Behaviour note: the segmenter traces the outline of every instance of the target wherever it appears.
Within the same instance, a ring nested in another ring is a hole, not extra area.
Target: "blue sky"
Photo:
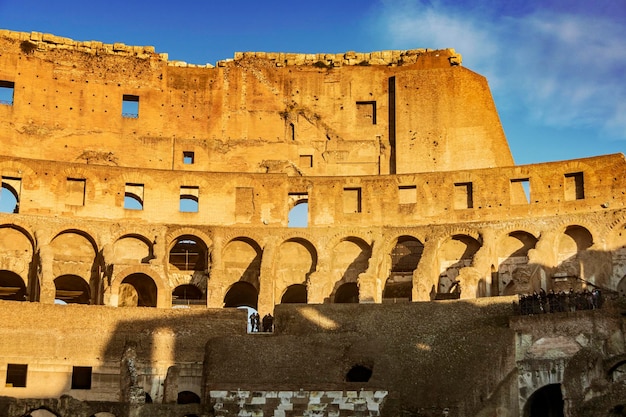
[[[568,159],[626,151],[626,0],[526,0],[430,1],[408,0],[214,1],[111,0],[94,2],[71,0],[0,0],[0,28],[21,31],[38,31],[85,41],[121,42],[130,45],[153,45],[158,52],[168,52],[170,59],[202,64],[232,57],[235,51],[270,51],[311,53],[426,48],[454,48],[463,55],[463,65],[487,77],[515,160],[519,164]]]

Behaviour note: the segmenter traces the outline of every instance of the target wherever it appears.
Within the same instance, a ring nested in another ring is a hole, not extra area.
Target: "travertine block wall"
[[[383,51],[370,53],[318,54],[243,53],[215,68],[172,65],[148,47],[129,47],[122,44],[82,43],[49,35],[1,32],[0,37],[0,81],[13,85],[12,105],[0,105],[0,134],[8,156],[71,162],[192,171],[237,172],[285,172],[291,175],[374,175],[399,172],[424,172],[509,165],[513,163],[485,78],[459,66],[459,56],[452,50]],[[125,99],[137,105],[132,118],[123,116]],[[472,158],[453,158],[452,150],[467,148]],[[184,164],[184,153],[194,152],[194,164]]]

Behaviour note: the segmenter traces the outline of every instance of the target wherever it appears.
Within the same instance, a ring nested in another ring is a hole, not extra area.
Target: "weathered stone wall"
[[[82,400],[121,401],[121,366],[123,355],[128,346],[132,346],[136,359],[135,365],[139,376],[139,384],[155,401],[161,402],[163,395],[163,387],[169,367],[193,364],[199,368],[199,377],[189,379],[195,387],[196,394],[200,396],[201,370],[206,340],[213,336],[245,334],[247,320],[245,311],[234,309],[223,310],[183,309],[114,308],[102,306],[82,306],[77,304],[64,306],[0,300],[0,351],[4,352],[0,367],[0,375],[6,375],[7,364],[28,364],[27,387],[18,388],[0,385],[0,395],[21,398],[57,398],[67,394]],[[92,386],[90,390],[71,389],[72,366],[92,366]]]
[[[220,63],[217,69],[172,65],[148,47],[130,47],[122,44],[82,43],[49,35],[0,32],[0,81],[13,83],[13,104],[0,106],[0,134],[9,156],[84,163],[192,171],[237,172],[287,172],[293,175],[371,175],[400,172],[423,172],[509,165],[513,163],[485,78],[458,65],[458,55],[452,50],[431,51],[421,50],[334,54],[296,54],[238,53],[233,61]],[[124,117],[124,97],[132,97],[138,106],[131,117]],[[466,148],[473,158],[453,158],[454,149]],[[194,152],[194,164],[184,164],[183,152]]]

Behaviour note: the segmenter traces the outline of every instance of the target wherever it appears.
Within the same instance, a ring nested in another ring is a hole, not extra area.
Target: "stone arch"
[[[244,281],[238,281],[231,285],[226,292],[224,299],[224,307],[228,308],[249,307],[255,310],[258,310],[258,289],[251,283]]]
[[[0,270],[10,271],[21,277],[26,287],[26,294],[26,298],[31,301],[37,301],[39,292],[38,278],[36,272],[36,267],[34,266],[35,246],[34,240],[31,233],[21,226],[14,224],[5,224],[0,226]]]
[[[522,411],[522,417],[563,417],[564,403],[563,396],[561,390],[561,384],[548,384],[535,391],[527,400]]]
[[[280,303],[283,304],[287,304],[302,303],[306,304],[308,299],[308,292],[306,284],[292,284],[286,288],[282,295]]]
[[[55,296],[55,300],[59,300],[66,304],[88,304],[92,303],[90,287],[88,283],[80,276],[69,274],[61,275],[54,279],[55,289],[56,289]]]
[[[35,409],[31,411],[25,416],[28,417],[60,417],[60,415],[46,407],[40,407],[42,408]]]
[[[0,201],[2,202],[2,206],[0,206],[0,212],[16,214],[19,213],[20,199],[20,194],[9,182],[5,182],[3,178],[1,183],[0,192]]]
[[[355,285],[346,286],[342,292],[345,292],[347,288],[357,289],[356,293],[358,294],[358,289],[359,275],[367,271],[372,253],[372,247],[360,237],[350,236],[342,239],[331,249],[332,254],[330,262],[330,276],[334,284],[332,291],[328,298],[336,302],[339,289],[345,284],[350,283]]]
[[[133,273],[124,278],[120,284],[118,292],[119,296],[118,306],[123,307],[130,307],[134,306],[139,307],[157,307],[157,296],[158,292],[156,284],[149,275],[142,273]]]
[[[461,289],[459,281],[457,279],[462,268],[466,268],[471,266],[475,255],[481,247],[481,241],[470,235],[466,234],[455,234],[448,238],[441,244],[437,255],[439,264],[439,275],[436,290],[435,299],[459,298]]]
[[[110,304],[114,306],[124,306],[120,303],[124,298],[128,301],[132,300],[134,296],[133,290],[137,291],[133,283],[140,285],[139,290],[148,290],[148,296],[143,300],[145,305],[146,301],[150,306],[168,308],[171,306],[171,289],[165,284],[163,279],[153,270],[145,265],[139,265],[130,267],[115,272],[112,281],[108,296]],[[144,288],[137,282],[140,278],[148,285]],[[131,275],[137,276],[130,280],[125,281]],[[150,280],[154,285],[153,288],[146,280]],[[134,287],[129,289],[128,285]],[[123,287],[122,284],[128,284]]]
[[[172,306],[197,305],[206,305],[206,297],[205,292],[193,284],[183,284],[176,287],[172,292]]]
[[[26,281],[19,275],[14,272],[6,270],[0,270],[0,300],[27,301],[27,288]]]
[[[424,250],[424,244],[418,239],[409,235],[402,235],[395,239],[395,244],[390,252],[391,262],[391,267],[389,275],[386,280],[385,286],[383,292],[383,303],[386,300],[395,302],[399,300],[406,301],[411,301],[412,297],[413,277],[420,261]]]
[[[274,266],[274,283],[276,298],[277,299],[285,292],[287,288],[295,284],[308,285],[310,276],[317,268],[318,255],[316,250],[312,243],[305,239],[301,238],[290,238],[280,244],[276,252],[276,256]]]
[[[333,300],[334,303],[359,303],[359,288],[357,282],[345,282],[338,287],[334,293]]]
[[[557,242],[557,260],[558,264],[553,273],[553,282],[548,286],[557,291],[573,288],[580,291],[584,278],[581,274],[584,269],[582,265],[584,258],[584,253],[594,244],[593,237],[587,228],[579,225],[570,225],[564,228],[563,233],[559,235]]]
[[[507,295],[526,293],[531,293],[532,284],[529,279],[531,276],[532,269],[536,266],[529,265],[529,251],[536,248],[538,240],[534,235],[526,231],[518,230],[510,232],[499,239],[496,247],[497,267],[492,270],[491,295],[494,296],[502,294]]]
[[[626,384],[626,357],[621,357],[619,360],[612,364],[612,365],[608,370],[607,375],[609,381],[616,383],[621,383]]]
[[[52,256],[52,270],[55,277],[66,275],[76,275],[85,279],[89,283],[91,297],[94,304],[98,304],[100,300],[101,281],[98,272],[98,247],[92,234],[78,229],[64,229],[56,234],[51,240],[49,246]],[[44,277],[43,278],[45,282],[51,281],[52,277]]]
[[[177,393],[177,399],[176,403],[179,404],[193,404],[195,403],[200,404],[201,402],[200,396],[196,393],[195,392],[186,390],[187,391],[182,391]]]
[[[116,239],[113,244],[114,258],[114,262],[117,264],[149,263],[150,260],[155,258],[153,243],[150,239],[142,235],[133,233],[125,234]]]
[[[225,245],[222,252],[223,274],[223,284],[230,286],[232,283],[240,281],[249,283],[254,286],[258,292],[260,288],[260,272],[262,256],[262,249],[256,241],[248,237],[241,236],[232,239]]]
[[[204,272],[208,270],[208,246],[205,240],[195,234],[188,233],[179,235],[170,240],[168,247],[168,269],[173,272],[182,271],[197,271]]]

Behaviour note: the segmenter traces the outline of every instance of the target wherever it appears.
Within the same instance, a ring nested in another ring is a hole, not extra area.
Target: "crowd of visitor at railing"
[[[569,291],[562,291],[556,292],[552,289],[547,292],[542,289],[539,292],[535,291],[531,294],[523,294],[519,295],[519,310],[520,314],[525,315],[562,312],[571,312],[581,310],[589,310],[601,308],[604,302],[604,298],[599,288],[587,289],[575,292],[571,287]]]

